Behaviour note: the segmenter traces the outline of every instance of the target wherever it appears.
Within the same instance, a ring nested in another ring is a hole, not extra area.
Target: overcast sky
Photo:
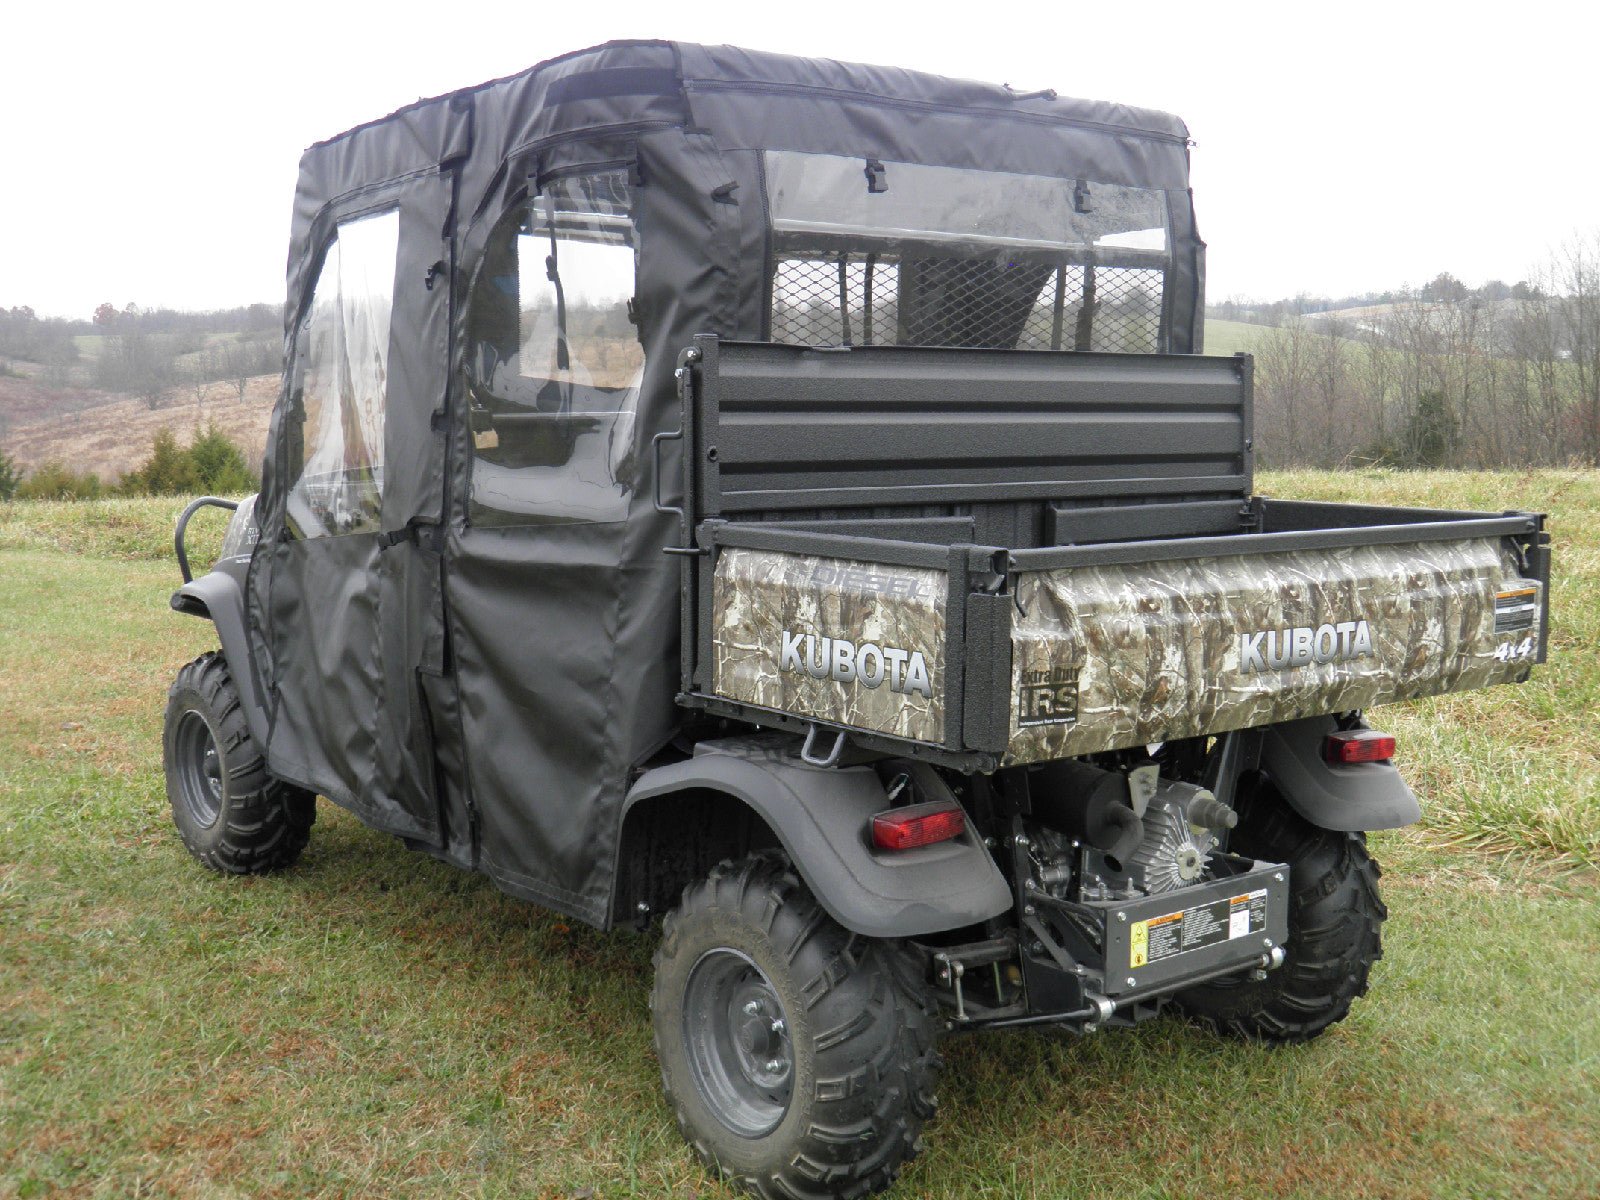
[[[661,2],[364,4],[76,3],[10,0],[0,21],[0,307],[31,303],[40,314],[88,317],[98,302],[196,308],[280,300],[296,162],[303,146],[422,97],[514,72],[546,57],[616,37],[671,37],[894,65],[1167,109],[1190,126],[1200,227],[1209,244],[1209,297],[1353,293],[1424,281],[1447,269],[1470,283],[1521,278],[1573,231],[1600,229],[1600,18],[1592,4],[1277,3],[1268,4],[876,3]]]

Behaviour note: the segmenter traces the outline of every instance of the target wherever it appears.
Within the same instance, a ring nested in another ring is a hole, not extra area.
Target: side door
[[[321,262],[301,303],[266,492],[282,499],[264,585],[270,711],[269,762],[273,770],[351,809],[376,827],[437,847],[443,841],[425,677],[438,689],[445,677],[439,530],[443,511],[443,410],[449,361],[450,251],[444,236],[452,193],[452,177],[441,168],[369,193],[323,222]]]
[[[608,830],[636,750],[629,740],[658,737],[663,713],[655,708],[641,718],[639,695],[664,654],[619,662],[618,640],[641,636],[628,605],[660,592],[658,579],[678,570],[653,542],[641,571],[628,568],[641,510],[655,516],[636,417],[648,362],[638,333],[636,187],[630,180],[633,147],[566,144],[558,169],[522,174],[526,182],[485,212],[463,320],[466,403],[454,427],[466,436],[458,452],[449,582],[452,660],[460,682],[461,729],[480,829],[480,866],[506,888],[598,924],[606,921],[614,834]],[[671,356],[656,371],[670,390]]]

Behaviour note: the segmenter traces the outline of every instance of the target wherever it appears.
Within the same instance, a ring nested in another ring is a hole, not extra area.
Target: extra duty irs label
[[[1170,913],[1133,924],[1130,933],[1130,969],[1163,961],[1183,953],[1260,932],[1267,926],[1267,890],[1263,889]]]
[[[1023,670],[1020,679],[1018,701],[1018,722],[1020,726],[1075,723],[1078,716],[1079,670],[1076,666],[1053,666],[1039,669]]]

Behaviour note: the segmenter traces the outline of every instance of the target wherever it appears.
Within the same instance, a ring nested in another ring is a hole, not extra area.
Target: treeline
[[[227,381],[243,401],[249,378],[281,370],[281,330],[279,312],[271,305],[259,304],[215,312],[195,313],[163,309],[144,311],[131,304],[120,311],[104,303],[95,312],[94,325],[102,335],[93,378],[95,387],[139,396],[152,410],[160,407],[183,387],[200,389],[214,382]]]
[[[220,310],[196,311],[158,308],[146,310],[130,304],[119,310],[109,303],[102,303],[95,311],[91,322],[97,331],[114,331],[133,326],[149,334],[180,335],[235,334],[282,337],[282,311],[279,306],[261,303]]]
[[[281,367],[281,309],[264,303],[203,312],[140,308],[132,303],[121,309],[104,302],[88,320],[39,317],[27,306],[0,311],[0,374],[7,371],[6,359],[38,363],[40,381],[47,387],[85,386],[140,396],[153,410],[177,398],[181,389],[225,381],[235,387],[242,401],[249,377],[277,373]],[[87,354],[80,348],[80,338],[94,348]]]
[[[1460,301],[1475,297],[1487,301],[1544,299],[1545,294],[1540,283],[1523,280],[1509,284],[1497,279],[1473,289],[1446,271],[1418,289],[1397,289],[1336,297],[1321,297],[1304,294],[1272,301],[1259,301],[1237,298],[1208,303],[1206,311],[1209,318],[1276,327],[1297,318],[1345,310],[1417,301]]]
[[[102,342],[94,363],[93,384],[99,388],[138,396],[153,410],[181,397],[181,389],[201,387],[218,382],[227,382],[243,401],[250,378],[279,372],[281,365],[281,342],[275,337],[260,339],[239,333],[218,341],[196,333],[150,334],[134,330],[108,335]]]
[[[1324,309],[1304,300],[1278,303],[1300,309],[1237,306],[1235,315],[1275,316],[1276,329],[1254,345],[1257,443],[1263,465],[1323,467],[1363,464],[1415,467],[1495,468],[1538,465],[1600,464],[1600,238],[1599,234],[1570,242],[1533,281],[1468,288],[1446,274],[1423,288]],[[1221,318],[1226,305],[1209,310]]]
[[[154,435],[150,457],[115,483],[103,483],[96,473],[76,471],[61,462],[45,462],[24,475],[9,456],[0,450],[0,501],[19,499],[57,500],[94,499],[110,496],[191,495],[211,494],[236,495],[252,492],[258,489],[258,478],[239,447],[214,425],[209,425],[187,446],[180,446],[172,430],[164,427]]]
[[[0,310],[0,374],[10,373],[6,362],[7,358],[40,364],[48,370],[63,372],[81,357],[76,339],[79,334],[93,332],[90,323],[37,317],[31,307],[20,306]]]

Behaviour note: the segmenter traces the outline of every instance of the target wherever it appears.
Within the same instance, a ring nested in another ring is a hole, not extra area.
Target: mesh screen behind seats
[[[911,345],[1038,350],[1071,349],[1139,353],[1159,352],[1164,273],[1160,268],[1070,265],[843,251],[785,250],[774,259],[770,336],[772,341],[803,345]]]

